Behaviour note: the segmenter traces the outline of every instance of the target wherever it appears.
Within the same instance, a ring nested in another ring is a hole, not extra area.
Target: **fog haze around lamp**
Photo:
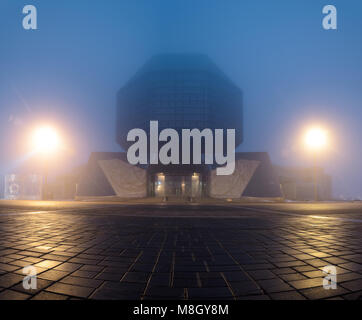
[[[47,126],[43,126],[45,127],[40,127],[36,129],[33,133],[32,138],[32,143],[35,150],[37,152],[45,154],[49,154],[55,152],[59,146],[60,142],[59,137],[57,132],[54,128]]]
[[[323,149],[327,146],[328,142],[328,133],[325,129],[317,127],[313,127],[313,128],[308,129],[305,134],[304,140],[306,147],[314,151],[317,151]]]

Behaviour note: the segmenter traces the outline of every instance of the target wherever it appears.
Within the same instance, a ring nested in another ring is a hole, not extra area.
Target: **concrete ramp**
[[[110,160],[99,160],[98,163],[112,188],[117,196],[123,198],[142,198],[147,196],[147,175],[146,170],[130,164],[126,162],[119,159],[112,159]]]
[[[240,159],[235,161],[235,170],[232,175],[218,176],[216,174],[216,169],[212,169],[210,176],[210,197],[215,198],[240,198],[255,172],[261,161]]]

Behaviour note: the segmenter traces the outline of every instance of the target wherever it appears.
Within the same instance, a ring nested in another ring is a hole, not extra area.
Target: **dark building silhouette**
[[[182,129],[190,129],[197,128],[201,130],[205,128],[216,129],[224,129],[231,128],[236,129],[236,147],[242,142],[243,104],[243,98],[241,90],[231,82],[215,64],[206,55],[190,54],[165,54],[155,56],[148,61],[124,87],[119,90],[117,97],[117,122],[116,139],[123,148],[127,149],[129,145],[126,140],[127,134],[132,128],[140,128],[148,132],[150,120],[155,120],[159,121],[159,130],[171,127],[180,133]]]
[[[160,131],[167,128],[176,129],[180,134],[182,129],[224,129],[224,148],[226,144],[226,129],[235,129],[235,148],[243,142],[243,93],[206,55],[194,54],[165,54],[152,57],[117,93],[116,139],[120,146],[126,151],[133,142],[127,142],[127,134],[132,129],[139,128],[149,132],[150,121],[157,119]],[[125,151],[118,153],[92,153],[87,168],[77,188],[78,197],[116,196],[123,198],[133,198],[150,196],[161,197],[170,196],[185,197],[239,198],[244,196],[251,197],[281,197],[279,181],[274,172],[267,153],[236,153],[235,172],[229,176],[217,176],[215,172],[217,167],[213,165],[200,164],[196,165],[132,165],[128,163]]]

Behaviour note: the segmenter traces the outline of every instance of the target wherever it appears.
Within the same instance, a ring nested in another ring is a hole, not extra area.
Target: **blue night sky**
[[[6,173],[24,158],[25,136],[31,127],[41,121],[52,122],[63,131],[68,147],[61,160],[65,169],[86,162],[91,151],[116,151],[121,149],[115,142],[115,96],[118,89],[154,54],[168,52],[194,52],[207,54],[244,92],[245,139],[240,151],[268,151],[274,164],[296,166],[311,166],[311,157],[299,146],[300,134],[307,125],[317,123],[327,127],[331,135],[332,147],[319,158],[320,164],[333,178],[335,196],[362,197],[362,172],[361,168],[362,148],[362,2],[358,0],[340,1],[298,0],[227,0],[132,0],[106,1],[94,0],[60,1],[50,0],[36,1],[0,0],[0,174]],[[34,4],[38,10],[38,30],[27,31],[22,28],[22,7],[27,4]],[[325,31],[322,27],[322,7],[329,4],[336,5],[338,12],[338,30]]]

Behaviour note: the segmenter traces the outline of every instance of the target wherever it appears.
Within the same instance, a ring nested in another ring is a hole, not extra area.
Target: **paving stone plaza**
[[[12,206],[8,202],[0,206],[0,299],[113,299],[122,300],[175,299],[186,300],[201,299],[250,300],[309,299],[359,299],[362,295],[362,205],[357,203],[295,204],[221,204],[217,205],[199,204],[71,204],[65,205],[60,202],[49,206]],[[322,268],[328,265],[337,266],[337,289],[324,290]],[[37,273],[37,289],[23,289],[24,266],[35,266]]]

